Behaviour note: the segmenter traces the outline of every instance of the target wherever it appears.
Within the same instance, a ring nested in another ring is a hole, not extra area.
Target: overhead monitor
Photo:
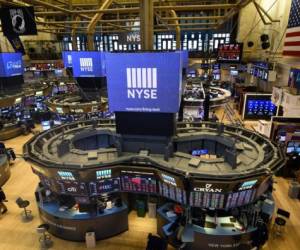
[[[105,75],[104,57],[104,53],[102,52],[86,51],[79,51],[77,52],[72,52],[72,56],[73,74],[74,77],[104,77]]]
[[[240,63],[242,58],[243,48],[243,44],[241,43],[235,43],[233,44],[220,44],[218,49],[218,53],[217,60],[219,63]]]
[[[174,113],[178,112],[179,108],[181,93],[182,76],[181,59],[180,53],[174,52],[155,52],[151,53],[108,53],[106,56],[107,80],[109,107],[110,111],[149,112],[170,113]]]
[[[66,68],[71,68],[73,66],[72,63],[72,51],[64,51],[63,50],[62,55],[64,66]]]
[[[14,76],[23,75],[24,69],[24,67],[21,53],[10,53],[6,52],[4,53],[0,53],[0,77],[10,77]]]
[[[176,52],[180,52],[181,56],[182,68],[187,69],[189,64],[189,57],[188,50],[179,50]]]

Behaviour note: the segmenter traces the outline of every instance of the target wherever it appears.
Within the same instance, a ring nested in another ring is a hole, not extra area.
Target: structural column
[[[153,50],[153,29],[154,24],[153,19],[153,0],[140,0],[140,26],[141,46],[142,50]]]

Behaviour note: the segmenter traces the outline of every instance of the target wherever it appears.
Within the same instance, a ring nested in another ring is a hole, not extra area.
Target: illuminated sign
[[[257,182],[257,180],[250,180],[252,181],[247,181],[243,183],[239,189],[240,190],[247,190],[253,188],[254,186]]]
[[[79,58],[80,62],[80,70],[83,72],[93,72],[93,59],[91,58]]]
[[[75,180],[75,179],[72,173],[68,171],[59,171],[57,172],[61,179],[64,180]]]
[[[22,58],[22,54],[20,53],[0,53],[0,77],[8,77],[13,76],[22,75],[24,71],[24,68]]]
[[[208,150],[206,149],[197,149],[199,150],[194,150],[191,152],[192,156],[199,156],[208,154]]]
[[[141,39],[139,32],[135,32],[125,33],[124,32],[119,34],[119,43],[124,44],[136,44],[140,43]]]
[[[71,53],[72,59],[73,73],[74,77],[101,77],[105,76],[104,58],[104,53],[102,52],[93,52],[82,51],[78,52],[73,52]]]
[[[102,170],[96,171],[96,177],[98,180],[101,179],[111,178],[112,174],[112,170],[110,169],[105,169],[107,170]]]
[[[205,187],[195,187],[194,190],[196,192],[201,192],[216,193],[220,193],[224,190],[220,188],[215,188],[214,189],[213,184],[205,184]]]
[[[188,50],[178,50],[177,53],[178,51],[181,55],[181,58],[182,68],[187,69],[189,64],[189,59]]]
[[[62,55],[64,66],[65,68],[72,67],[72,52],[70,51],[64,51],[63,50]]]
[[[136,99],[134,98],[141,99],[157,99],[157,68],[128,68],[126,69],[127,73],[127,96],[129,100],[131,98]]]
[[[173,186],[177,186],[175,179],[175,178],[165,174],[161,174],[162,178],[164,182]]]
[[[166,52],[162,53],[106,53],[105,58],[108,92],[109,107],[111,112],[120,111],[145,112],[157,112],[174,113],[178,112],[180,100],[182,74],[181,59],[180,53],[176,52]]]

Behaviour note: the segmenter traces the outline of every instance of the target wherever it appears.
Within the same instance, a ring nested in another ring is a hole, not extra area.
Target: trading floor
[[[25,162],[22,158],[18,158],[12,166],[12,176],[4,187],[9,201],[7,204],[8,208],[8,213],[4,216],[0,216],[0,232],[1,238],[0,245],[0,249],[15,250],[27,250],[38,249],[39,244],[36,229],[40,222],[33,191],[38,183],[38,178],[32,172],[29,163]],[[291,212],[291,217],[286,226],[286,234],[282,237],[273,236],[270,232],[270,239],[263,248],[266,250],[281,250],[285,249],[294,250],[299,250],[300,226],[300,204],[299,200],[290,199],[287,194],[290,180],[278,177],[274,179],[276,180],[274,196],[277,206]],[[98,241],[95,249],[120,250],[138,250],[145,249],[147,242],[147,237],[149,233],[156,233],[156,219],[151,219],[147,217],[141,218],[136,216],[136,211],[132,211],[129,216],[129,230],[115,237],[105,240]],[[15,203],[16,198],[20,196],[22,193],[22,198],[29,200],[31,204],[29,208],[31,209],[34,216],[33,221],[26,223],[22,223],[20,219],[20,210]],[[53,249],[57,250],[86,249],[85,243],[79,243],[68,241],[53,237],[54,243]],[[22,154],[22,148],[24,143],[32,137],[32,134],[26,136],[22,136],[6,141],[6,145],[15,149],[17,154]],[[224,110],[220,109],[217,114],[221,114]],[[170,245],[168,249],[174,249]]]

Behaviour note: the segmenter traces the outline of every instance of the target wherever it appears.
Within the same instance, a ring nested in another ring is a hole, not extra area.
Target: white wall
[[[290,57],[283,57],[282,53],[285,35],[288,22],[291,4],[292,0],[256,0],[265,10],[269,10],[268,13],[274,20],[279,19],[280,23],[273,23],[270,25],[265,25],[262,21],[253,3],[251,3],[243,9],[241,11],[239,18],[238,34],[237,39],[240,42],[244,42],[244,54],[243,56],[245,60],[265,60],[267,59],[271,62],[275,62],[277,74],[277,81],[265,87],[270,90],[273,85],[280,86],[287,86],[290,68],[294,66],[300,65],[300,58]],[[270,39],[271,48],[267,50],[261,50],[260,34],[268,34]],[[252,41],[256,44],[252,48],[248,48],[247,43],[248,41]]]
[[[285,32],[288,22],[289,12],[291,4],[291,0],[256,0],[256,2],[262,6],[274,20],[280,20],[280,23],[275,22],[270,25],[265,25],[261,19],[253,3],[251,3],[243,9],[241,11],[239,19],[238,34],[237,41],[245,43],[244,54],[244,58],[263,59],[269,58],[269,59],[273,58],[274,54],[277,50],[276,56],[281,55],[283,44],[284,39],[280,40],[285,37]],[[268,34],[270,38],[271,48],[267,51],[262,50],[260,38],[261,34]],[[251,48],[247,47],[247,41],[253,41],[255,45]],[[268,20],[267,18],[264,19]]]

